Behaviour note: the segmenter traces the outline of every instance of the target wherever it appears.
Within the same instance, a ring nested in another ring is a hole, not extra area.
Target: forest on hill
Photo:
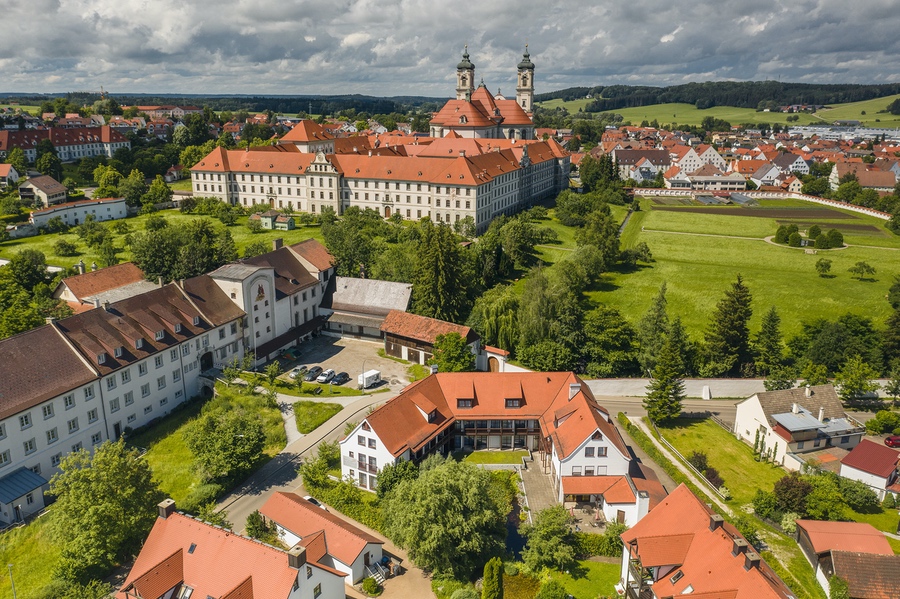
[[[900,83],[874,85],[848,84],[819,85],[770,81],[742,82],[720,81],[661,87],[616,85],[612,86],[576,87],[536,95],[535,100],[541,102],[556,99],[568,101],[591,96],[592,101],[584,108],[584,112],[596,112],[666,103],[683,103],[694,104],[699,108],[710,108],[716,106],[732,106],[744,108],[767,108],[773,106],[801,104],[814,105],[825,105],[870,100],[900,93]]]

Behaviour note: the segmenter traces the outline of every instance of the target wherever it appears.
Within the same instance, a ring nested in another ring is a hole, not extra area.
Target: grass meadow
[[[99,257],[96,251],[88,246],[73,232],[58,234],[45,234],[19,239],[10,240],[0,243],[0,258],[8,259],[17,252],[25,248],[41,251],[46,257],[47,263],[52,266],[71,267],[83,260],[88,266],[93,262],[99,262]],[[239,217],[235,225],[228,227],[240,253],[251,243],[262,241],[270,245],[273,239],[283,238],[285,245],[297,243],[309,238],[314,238],[322,242],[319,226],[301,226],[291,231],[265,231],[253,234],[247,227],[248,216]],[[210,218],[217,227],[225,227],[218,220],[207,216],[184,214],[177,210],[166,210],[157,212],[173,224],[182,223],[199,218]],[[60,257],[55,254],[54,245],[60,237],[76,245],[78,254],[70,257]],[[128,223],[132,232],[143,231],[148,215],[142,215],[118,221],[104,223],[111,228],[118,222]],[[119,253],[119,262],[125,262],[131,259],[130,251],[124,245],[124,234],[114,234],[114,244],[123,250]]]
[[[669,313],[681,317],[689,333],[696,337],[707,327],[709,315],[737,275],[741,275],[752,293],[754,313],[750,330],[758,328],[762,315],[774,304],[782,317],[782,331],[787,336],[798,332],[802,321],[822,317],[833,318],[848,311],[871,317],[880,323],[889,315],[890,307],[884,298],[895,274],[900,274],[900,238],[884,229],[884,221],[853,213],[854,219],[840,219],[843,211],[831,210],[833,218],[808,219],[803,213],[822,208],[818,205],[794,206],[784,204],[794,214],[792,219],[761,218],[742,215],[754,209],[722,208],[711,214],[672,210],[652,210],[649,200],[643,200],[644,211],[634,214],[622,236],[623,248],[642,241],[650,246],[655,262],[626,271],[622,270],[608,273],[594,291],[589,292],[590,299],[617,307],[630,322],[637,322],[647,310],[661,285],[666,282]],[[872,226],[870,231],[845,231],[845,242],[852,247],[839,250],[819,250],[817,254],[807,254],[804,250],[766,243],[762,238],[775,234],[779,221],[815,222],[825,229],[848,224]],[[878,269],[873,279],[860,281],[851,277],[847,269],[863,260]],[[819,277],[814,265],[821,257],[832,260],[831,278]],[[754,239],[737,239],[724,236],[750,237]],[[768,203],[760,208],[772,208]]]
[[[787,118],[791,114],[774,112],[758,112],[754,109],[725,106],[719,106],[707,109],[697,109],[695,105],[683,103],[666,103],[633,108],[625,108],[607,111],[622,115],[623,119],[637,125],[644,120],[651,121],[655,119],[661,124],[675,123],[689,125],[699,125],[704,118],[709,116],[727,121],[735,125],[743,123],[773,123],[789,124]],[[900,115],[881,113],[892,101],[899,99],[900,95],[896,95],[867,101],[839,104],[814,114],[798,113],[799,120],[794,125],[829,124],[837,120],[858,120],[870,127],[900,127]],[[588,105],[592,100],[580,99],[565,102],[559,99],[538,103],[538,106],[549,109],[563,107],[571,113],[576,113]]]

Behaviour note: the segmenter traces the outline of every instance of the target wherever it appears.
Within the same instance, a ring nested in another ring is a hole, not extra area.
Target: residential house
[[[491,449],[525,449],[535,452],[533,466],[549,476],[559,501],[582,496],[597,503],[613,484],[619,485],[602,506],[612,518],[633,525],[649,511],[652,496],[665,492],[651,483],[637,485],[629,478],[623,482],[613,481],[607,477],[631,477],[630,454],[609,413],[597,403],[588,387],[573,373],[502,372],[484,373],[460,373],[438,373],[409,385],[396,397],[366,417],[341,442],[342,476],[353,478],[362,489],[376,490],[380,468],[404,460],[419,461],[431,453]],[[631,503],[619,502],[625,494],[621,484],[633,488]],[[579,476],[588,479],[580,486],[572,481]]]
[[[55,127],[47,129],[28,129],[20,131],[0,131],[0,158],[5,158],[7,152],[14,147],[20,147],[24,152],[28,161],[33,162],[37,159],[36,150],[39,142],[48,139],[52,142],[61,161],[68,162],[86,157],[101,156],[111,158],[115,151],[121,148],[130,148],[130,142],[122,133],[107,125],[102,126],[68,129]]]
[[[20,176],[14,167],[10,164],[0,164],[0,188],[6,188],[17,183]]]
[[[690,188],[696,190],[721,191],[741,191],[746,189],[746,182],[743,177],[733,172],[726,174],[722,172],[716,167],[711,164],[704,164],[703,166],[687,175],[685,178],[690,184]]]
[[[41,511],[45,506],[44,494],[49,488],[49,482],[38,473],[26,467],[20,467],[14,471],[0,477],[0,520],[4,523],[20,522],[32,515]]]
[[[669,149],[671,164],[679,167],[684,172],[690,173],[700,169],[705,163],[697,154],[694,148],[684,145],[676,144]]]
[[[884,534],[868,523],[797,520],[797,541],[804,555],[814,568],[816,579],[826,594],[830,594],[830,578],[836,575],[848,582],[850,599],[890,599],[896,596],[896,589],[900,587],[900,556],[895,555]]]
[[[76,226],[84,221],[90,215],[97,221],[104,221],[122,219],[128,217],[128,208],[124,198],[106,198],[102,199],[57,203],[41,209],[31,211],[29,221],[36,227],[41,228],[46,226],[51,219],[59,217],[66,226]],[[35,195],[42,195],[46,190],[35,191]],[[64,191],[66,188],[60,185]],[[32,178],[29,182],[35,181]]]
[[[352,585],[369,576],[383,575],[380,569],[383,541],[294,493],[274,492],[260,509],[260,513],[275,526],[278,535],[287,548],[301,544],[306,547],[323,546],[325,553],[316,560],[344,574],[346,583]]]
[[[386,317],[393,311],[405,312],[410,304],[412,285],[405,283],[347,277],[334,277],[334,287],[330,287],[320,307],[323,315],[328,319],[324,333],[341,337],[380,339],[384,336],[381,329]]]
[[[890,170],[882,170],[871,165],[864,163],[836,162],[829,177],[829,183],[832,190],[836,190],[839,186],[842,178],[851,174],[855,176],[861,187],[878,191],[892,192],[897,181],[895,174]]]
[[[399,310],[392,310],[386,315],[380,329],[384,337],[384,350],[387,355],[420,364],[426,364],[433,356],[437,336],[455,332],[463,338],[474,356],[480,357],[480,337],[475,331],[465,325],[459,325],[441,320],[417,315]],[[486,364],[482,364],[480,369],[486,369]]]
[[[796,154],[786,153],[781,153],[773,159],[772,164],[779,169],[781,174],[787,174],[798,173],[802,175],[809,175],[809,165],[802,157]]]
[[[116,599],[181,599],[211,597],[226,599],[345,599],[344,574],[328,564],[323,542],[313,542],[298,545],[286,551],[237,534],[176,511],[174,502],[170,499],[159,504],[159,515],[124,583],[116,595]]]
[[[276,228],[275,224],[278,217],[283,215],[282,212],[275,210],[269,210],[261,213],[258,212],[253,214],[249,217],[249,220],[260,222],[263,229],[269,230],[273,230]]]
[[[174,182],[183,178],[186,170],[182,165],[174,165],[165,172],[164,179],[168,184]]]
[[[625,550],[622,557],[621,576],[617,591],[629,599],[661,599],[682,596],[713,597],[735,599],[794,599],[794,594],[757,553],[737,529],[716,513],[682,484],[641,520],[621,535]]]
[[[703,163],[711,165],[721,171],[725,171],[727,167],[727,163],[720,153],[712,146],[707,144],[701,144],[694,147],[694,151]]]
[[[900,495],[900,484],[898,484],[898,460],[900,460],[900,452],[894,449],[869,440],[864,439],[841,460],[840,475],[846,478],[862,482],[871,488],[878,496],[879,500],[883,500],[887,492]]]
[[[803,463],[801,454],[831,446],[849,450],[858,445],[866,430],[849,417],[831,384],[799,388],[758,393],[737,404],[734,428],[736,436],[765,453],[770,453],[773,461],[791,470],[799,470]]]
[[[639,183],[646,181],[651,181],[656,177],[656,173],[660,171],[664,172],[670,168],[672,162],[668,151],[652,149],[648,150],[632,149],[616,149],[611,152],[612,157],[619,169],[619,175],[623,180],[633,179]]]
[[[749,178],[758,188],[766,186],[776,186],[778,183],[778,178],[782,173],[777,166],[771,163],[766,163],[754,172]]]
[[[67,188],[52,177],[47,175],[42,175],[29,179],[18,188],[20,200],[27,205],[32,205],[46,208],[55,205],[64,203],[68,196],[68,192]]]

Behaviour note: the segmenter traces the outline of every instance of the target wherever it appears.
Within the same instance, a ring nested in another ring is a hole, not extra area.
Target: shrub
[[[806,500],[808,495],[813,491],[813,487],[811,483],[801,478],[798,473],[794,472],[790,474],[786,475],[777,481],[774,486],[774,494],[776,498],[777,509],[783,512],[793,512],[802,514],[806,514]]]
[[[868,512],[876,510],[879,504],[876,493],[868,486],[862,482],[841,477],[838,480],[840,490],[843,497],[849,507],[858,512]]]
[[[774,241],[777,243],[783,243],[781,244],[787,243],[788,239],[788,235],[787,228],[784,224],[778,227],[778,228],[774,237]]]
[[[719,487],[718,491],[721,496],[726,500],[730,500],[731,499],[731,495],[730,490],[725,486],[723,485]]]
[[[831,247],[829,243],[828,239],[826,235],[820,233],[815,239],[815,249],[828,249]]]
[[[821,233],[821,228],[817,225],[811,225],[808,230],[807,235],[809,239],[817,239]]]
[[[756,515],[761,518],[774,520],[777,510],[777,503],[775,494],[772,492],[767,492],[759,488],[751,501]]]
[[[519,569],[516,564],[511,562],[504,563],[504,574],[511,577],[515,576],[519,573]]]
[[[494,557],[487,562],[484,567],[483,574],[482,599],[501,599],[503,595],[502,586],[501,567],[502,563],[499,557]]]
[[[802,237],[798,232],[794,232],[789,235],[788,240],[788,245],[791,247],[801,247],[802,243]]]
[[[896,509],[896,501],[893,493],[886,493],[885,497],[881,505],[883,509]]]
[[[54,245],[54,252],[57,256],[64,257],[75,256],[77,253],[77,249],[74,243],[72,243],[64,239],[58,239]]]
[[[695,468],[699,471],[702,472],[706,471],[709,468],[707,455],[702,452],[694,451],[688,458],[688,462]]]
[[[199,485],[191,490],[184,502],[183,509],[190,512],[195,512],[202,506],[210,502],[214,502],[218,496],[222,493],[223,489],[221,485],[213,483]]]
[[[565,599],[567,595],[565,588],[556,580],[550,580],[543,584],[534,599]]]
[[[371,596],[375,596],[380,595],[383,589],[374,578],[370,577],[366,577],[363,581],[361,586],[363,592],[367,595]]]
[[[582,557],[598,556],[621,557],[623,548],[620,536],[627,528],[624,524],[614,523],[610,523],[602,535],[580,532],[575,532],[575,545],[576,553]]]
[[[450,599],[480,599],[479,595],[474,589],[470,588],[462,588],[456,590],[450,595]]]
[[[839,248],[843,247],[844,243],[844,239],[842,234],[836,229],[830,229],[826,235],[828,239],[829,246],[833,248]]]
[[[712,486],[717,489],[724,485],[724,481],[721,477],[716,469],[710,467],[705,470],[704,473],[705,478],[709,481]]]
[[[785,533],[792,535],[796,533],[796,520],[801,518],[801,516],[794,512],[786,512],[782,517],[780,524]]]
[[[865,423],[867,431],[873,434],[881,434],[890,431],[896,431],[900,426],[900,416],[896,413],[886,410],[880,410],[874,418]],[[893,434],[899,434],[895,432]]]

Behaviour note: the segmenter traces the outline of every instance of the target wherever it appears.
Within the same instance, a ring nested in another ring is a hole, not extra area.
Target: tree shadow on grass
[[[572,578],[576,580],[585,578],[589,575],[589,570],[581,564],[576,562],[576,563],[568,568],[567,572]]]

